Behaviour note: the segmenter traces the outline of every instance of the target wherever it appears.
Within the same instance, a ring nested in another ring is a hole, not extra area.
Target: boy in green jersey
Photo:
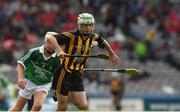
[[[18,60],[18,85],[20,88],[19,95],[17,100],[15,106],[10,109],[10,111],[22,111],[28,99],[34,98],[34,103],[32,107],[31,111],[40,111],[40,110],[42,107],[43,102],[44,102],[50,88],[53,76],[53,75],[57,70],[57,69],[60,65],[60,63],[57,52],[55,52],[54,48],[51,44],[47,39],[49,36],[50,35],[56,35],[56,33],[54,32],[48,32],[47,34],[46,32],[45,40],[43,46],[31,49],[23,54]]]

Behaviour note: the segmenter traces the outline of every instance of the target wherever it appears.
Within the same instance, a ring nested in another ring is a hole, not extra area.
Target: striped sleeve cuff
[[[24,69],[26,69],[26,67],[22,61],[16,61],[24,67]]]

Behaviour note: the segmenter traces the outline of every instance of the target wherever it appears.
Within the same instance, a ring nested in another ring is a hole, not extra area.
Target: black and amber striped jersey
[[[56,37],[58,43],[62,48],[65,53],[69,55],[90,55],[92,48],[92,43],[93,41],[97,41],[100,48],[104,48],[104,41],[98,34],[94,33],[92,33],[86,37],[85,38],[82,36],[85,36],[81,34],[79,30],[74,30],[76,31],[68,32],[64,32],[60,34],[60,35]],[[62,63],[62,65],[66,70],[70,72],[76,70],[80,70],[84,68],[88,58],[86,57],[79,57],[81,58],[73,57],[65,57]]]

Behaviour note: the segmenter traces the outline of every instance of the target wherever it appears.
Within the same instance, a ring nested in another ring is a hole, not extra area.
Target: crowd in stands
[[[16,59],[22,52],[30,47],[40,39],[42,39],[45,32],[50,31],[55,31],[59,32],[72,30],[76,27],[77,15],[81,12],[90,12],[95,16],[97,24],[96,25],[96,31],[100,32],[106,39],[118,40],[112,43],[113,48],[119,47],[117,50],[124,49],[129,51],[129,58],[133,60],[136,56],[140,61],[144,62],[148,59],[164,59],[168,62],[172,64],[175,59],[174,52],[180,48],[180,13],[178,9],[180,8],[180,2],[177,0],[95,0],[39,0],[0,0],[0,52],[1,54],[0,59],[0,63],[5,63],[13,65],[16,65]],[[119,32],[123,32],[123,39],[118,39]],[[176,63],[175,61],[175,65],[180,66]]]
[[[22,52],[32,47],[35,43],[43,38],[45,32],[50,31],[54,31],[59,32],[72,30],[76,27],[77,15],[82,12],[90,12],[95,16],[97,24],[96,25],[96,31],[103,35],[107,40],[113,40],[112,47],[118,52],[123,49],[129,51],[128,55],[129,59],[137,59],[142,62],[146,62],[148,59],[155,60],[161,60],[169,63],[178,69],[180,69],[180,62],[177,61],[180,54],[178,50],[180,47],[180,13],[178,9],[180,8],[180,2],[177,0],[109,0],[77,0],[60,0],[62,1],[54,0],[33,0],[29,1],[25,0],[0,0],[0,52],[1,54],[0,59],[0,63],[3,63],[11,65],[16,65],[16,60]]]

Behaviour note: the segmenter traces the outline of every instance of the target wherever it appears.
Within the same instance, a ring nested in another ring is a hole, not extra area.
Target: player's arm
[[[24,78],[23,74],[24,68],[23,67],[19,62],[18,64],[18,79],[22,79],[21,78],[23,79]]]
[[[24,73],[23,75],[24,71],[24,66],[23,68],[22,64],[18,63],[18,69],[17,67],[18,73],[18,86],[22,89],[24,89],[26,84],[26,80],[24,78]]]
[[[57,50],[58,54],[58,57],[63,58],[64,58],[65,54],[61,47],[60,48],[59,43],[63,43],[63,39],[61,40],[59,39],[61,39],[59,35],[56,33],[57,34],[52,34],[52,32],[47,32],[45,38],[48,39],[46,40],[50,42],[49,43],[53,45],[56,52]],[[54,31],[54,33],[55,33],[55,32]]]
[[[26,70],[29,63],[33,58],[34,57],[33,54],[33,50],[28,50],[28,51],[24,53],[19,57],[17,62],[18,64],[17,68],[18,74],[18,86],[22,89],[24,89],[26,84],[26,81],[24,77],[24,74],[25,68]]]
[[[115,64],[121,63],[120,62],[120,60],[117,55],[116,55],[107,41],[99,36],[96,38],[97,43],[98,41],[98,46],[101,48],[103,48],[109,53],[110,57],[110,63],[114,65]]]

